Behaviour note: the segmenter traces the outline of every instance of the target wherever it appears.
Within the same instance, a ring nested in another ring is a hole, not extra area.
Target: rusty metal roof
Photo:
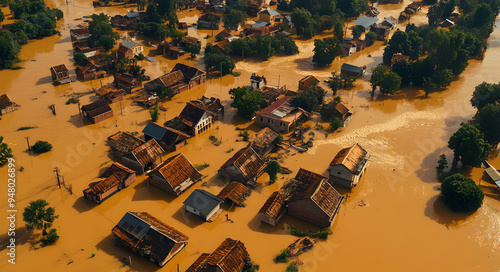
[[[234,181],[230,183],[225,187],[224,187],[218,195],[218,197],[224,199],[228,199],[235,203],[236,205],[241,206],[247,197],[251,194],[251,190],[244,185],[238,182]]]
[[[86,192],[94,195],[98,195],[103,193],[119,184],[124,181],[131,175],[135,175],[134,171],[118,163],[113,163],[106,171],[105,173],[101,175],[101,181],[95,183],[85,190]]]
[[[277,219],[280,214],[282,213],[285,208],[285,199],[282,194],[276,191],[268,198],[263,206],[259,211],[259,213],[262,213],[274,219]]]
[[[265,149],[271,145],[273,145],[275,140],[279,135],[279,134],[275,132],[271,129],[267,127],[258,132],[255,136],[251,146],[254,148]]]
[[[158,166],[150,173],[157,172],[161,174],[164,178],[167,183],[169,183],[172,188],[179,186],[183,182],[188,179],[195,181],[199,180],[202,176],[194,167],[186,157],[181,153],[169,158]]]
[[[159,157],[165,152],[155,139],[150,140],[131,151],[131,153],[136,159],[140,164],[144,166],[154,161]]]
[[[130,134],[125,132],[120,131],[108,137],[112,149],[117,151],[123,154],[126,154],[130,152],[141,145],[145,143],[144,141]]]
[[[56,73],[67,72],[69,71],[65,65],[63,64],[59,65],[55,66],[50,68],[56,72]]]
[[[367,151],[363,149],[360,145],[356,143],[352,146],[348,148],[345,148],[338,152],[337,154],[330,164],[330,166],[339,165],[344,165],[350,172],[354,174],[358,174],[359,172],[367,162],[369,155]]]
[[[342,115],[343,115],[349,112],[349,109],[344,105],[340,102],[335,105],[335,109]]]
[[[220,267],[221,271],[233,271],[235,272],[240,271],[244,268],[246,264],[250,262],[250,257],[243,243],[238,240],[234,240],[230,238],[226,238],[226,239],[207,259],[207,265],[213,266]]]
[[[229,160],[225,162],[223,166],[221,166],[220,170],[223,170],[231,165],[233,165],[240,170],[243,175],[246,179],[253,179],[258,177],[262,172],[265,166],[265,164],[254,150],[249,146],[241,149],[232,156]]]
[[[89,118],[93,118],[100,115],[113,110],[111,108],[105,100],[101,99],[92,103],[82,106],[82,111],[86,112],[86,113]]]
[[[0,94],[0,109],[4,109],[8,107],[10,107],[14,104],[13,103],[6,94],[2,94],[1,96]]]

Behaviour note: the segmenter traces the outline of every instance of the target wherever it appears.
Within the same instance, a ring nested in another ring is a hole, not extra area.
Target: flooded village
[[[161,1],[45,0],[22,9],[24,1],[1,1],[0,42],[11,41],[21,47],[17,59],[5,57],[9,47],[0,47],[0,100],[0,140],[1,172],[5,191],[0,198],[4,219],[0,220],[1,271],[320,271],[403,271],[496,271],[500,269],[500,180],[496,130],[498,98],[500,31],[494,26],[500,5],[493,1],[414,1],[410,0],[350,1],[262,1],[258,0],[228,1]],[[481,201],[472,208],[455,209],[450,203],[461,202],[446,195],[453,178],[466,183]],[[29,211],[37,200],[46,200],[45,217],[40,225],[28,223]]]

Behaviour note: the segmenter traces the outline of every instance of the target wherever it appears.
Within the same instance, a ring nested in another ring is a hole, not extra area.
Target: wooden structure
[[[205,221],[212,222],[219,216],[223,209],[220,209],[220,205],[224,200],[204,190],[196,189],[191,194],[183,203],[186,211],[194,214],[204,219]]]
[[[90,80],[103,77],[107,74],[105,70],[107,66],[106,61],[104,54],[96,54],[95,56],[89,57],[80,63],[75,69],[77,76],[80,80]]]
[[[286,206],[285,199],[282,194],[278,192],[274,192],[266,201],[262,207],[259,211],[258,216],[261,222],[264,222],[273,226],[276,226],[285,214],[286,212]]]
[[[233,181],[234,180],[250,186],[255,185],[258,178],[265,170],[266,165],[252,147],[249,146],[241,149],[237,152],[228,160],[222,165],[218,171],[219,175],[223,176],[227,180]]]
[[[90,34],[88,29],[84,28],[79,28],[77,29],[70,29],[70,36],[72,41],[85,41],[90,39]]]
[[[14,104],[6,94],[2,94],[1,96],[0,94],[0,116],[6,114],[15,110]]]
[[[126,132],[120,131],[108,137],[109,144],[113,153],[119,157],[124,156],[128,154],[138,147],[145,143],[144,141]]]
[[[131,169],[135,171],[139,174],[141,174],[148,170],[154,169],[162,159],[162,155],[165,151],[161,147],[153,138],[132,150],[131,152],[121,157],[122,159],[122,164]]]
[[[201,254],[198,258],[185,272],[203,272],[207,271],[222,272],[237,272],[246,271],[253,266],[249,255],[244,245],[241,241],[228,238],[211,254],[205,253]]]
[[[343,123],[343,127],[344,127],[350,122],[352,118],[352,114],[346,106],[340,102],[335,105],[335,109],[334,116],[340,119]]]
[[[136,175],[134,171],[118,163],[113,163],[100,177],[100,181],[90,184],[89,188],[88,188],[83,191],[84,197],[98,204],[111,196],[117,192],[127,187],[136,181]]]
[[[141,90],[143,87],[142,82],[136,78],[132,75],[127,73],[121,73],[123,74],[118,74],[114,76],[114,84],[118,89],[122,89],[129,93],[129,94],[135,91]]]
[[[234,181],[233,181],[224,187],[218,195],[219,198],[229,201],[229,202],[238,206],[242,206],[244,205],[244,201],[250,196],[251,192],[251,190],[247,187],[241,183]]]
[[[178,196],[195,183],[200,180],[202,176],[182,153],[181,153],[167,159],[147,174],[150,179],[150,183],[176,196]]]
[[[101,99],[92,103],[82,106],[81,110],[82,110],[83,115],[89,119],[92,123],[97,123],[107,119],[113,117],[113,112],[111,108],[105,100]]]
[[[302,91],[309,90],[313,89],[320,81],[313,76],[311,74],[300,80],[299,81],[298,85],[298,89]]]
[[[166,122],[166,126],[182,132],[192,136],[195,136],[211,128],[214,121],[223,116],[224,112],[224,108],[219,99],[203,97],[201,99],[188,102],[178,117],[175,118]]]
[[[297,174],[295,179],[284,185],[285,188],[289,187],[290,191],[286,191],[286,199],[288,206],[287,213],[292,216],[323,228],[329,227],[333,224],[344,197],[341,195],[328,183],[327,178],[320,175],[301,168]]]
[[[337,154],[330,164],[329,169],[331,182],[342,186],[348,188],[352,188],[356,186],[363,175],[365,171],[367,164],[368,160],[370,156],[367,151],[363,149],[360,145],[356,143],[352,146],[348,148],[345,148],[338,152]]]
[[[60,64],[62,65],[55,66],[50,68],[53,83],[57,84],[61,84],[70,83],[71,81],[69,74],[69,70],[67,68],[64,64]]]
[[[136,253],[146,258],[152,262],[162,267],[186,246],[189,238],[184,234],[154,217],[148,213],[144,212],[132,212],[128,211],[125,215],[111,231],[119,241]]]
[[[280,135],[269,128],[266,127],[259,131],[255,136],[251,144],[251,148],[262,158],[263,158],[272,151],[276,148],[276,138]]]

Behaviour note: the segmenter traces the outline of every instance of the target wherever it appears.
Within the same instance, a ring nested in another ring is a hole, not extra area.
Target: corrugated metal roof
[[[223,199],[216,196],[204,190],[199,189],[195,189],[191,194],[183,203],[184,205],[189,206],[201,212],[202,216],[206,216],[212,212],[223,200]]]
[[[150,121],[142,131],[142,133],[143,133],[157,140],[163,139],[162,138],[167,130],[167,129],[154,123],[151,122]]]
[[[380,20],[376,17],[370,17],[364,16],[357,19],[353,22],[355,25],[359,25],[363,26],[367,31],[373,24]]]

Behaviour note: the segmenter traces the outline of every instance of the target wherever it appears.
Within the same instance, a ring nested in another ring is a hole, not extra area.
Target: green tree
[[[392,71],[396,73],[397,75],[401,77],[401,84],[408,86],[411,82],[412,73],[412,69],[413,67],[411,63],[404,60],[397,61],[399,62],[394,63],[392,67]]]
[[[52,149],[52,145],[49,143],[45,141],[41,141],[39,140],[32,146],[32,150],[37,154],[45,153],[50,151]]]
[[[88,58],[82,53],[78,52],[77,51],[74,55],[74,59],[76,64],[78,65],[83,62],[83,61]]]
[[[246,14],[243,11],[235,9],[232,9],[229,13],[228,15],[223,18],[223,22],[225,27],[231,29],[236,29],[237,26],[246,22],[247,18]]]
[[[167,98],[170,99],[176,95],[176,92],[170,88],[164,87],[166,86],[162,86],[158,88],[155,91],[159,98],[163,99]]]
[[[102,13],[98,15],[92,15],[92,20],[89,24],[89,32],[91,36],[96,42],[96,44],[100,46],[104,46],[107,51],[113,48],[114,45],[119,38],[119,34],[113,31],[113,29],[109,22],[107,16]]]
[[[113,49],[114,45],[115,45],[116,41],[113,37],[106,35],[102,36],[101,36],[99,40],[96,41],[96,45],[99,46],[103,46],[107,52],[112,49]]]
[[[7,31],[1,30],[0,33],[0,69],[11,68],[13,67],[15,63],[19,61],[18,55],[19,53],[19,46],[14,40],[12,34]]]
[[[42,240],[43,243],[46,244],[52,244],[54,243],[60,238],[55,228],[51,228],[47,234]]]
[[[334,28],[334,37],[335,37],[340,41],[338,42],[342,43],[344,39],[344,29],[343,31],[344,26],[343,22],[341,20],[337,20],[335,23]]]
[[[0,11],[0,23],[1,23],[5,20],[5,16],[3,12],[2,11],[1,9]]]
[[[294,106],[299,107],[307,111],[315,111],[319,110],[319,107],[323,102],[324,97],[326,93],[326,91],[320,87],[317,86],[313,89],[304,91],[295,96],[291,99],[291,102]]]
[[[208,44],[205,49],[205,54],[203,59],[205,64],[206,71],[221,71],[222,75],[228,74],[232,72],[235,67],[234,61],[231,60],[229,56],[228,56],[223,53],[219,49],[214,47]]]
[[[496,147],[500,141],[500,105],[489,104],[484,107],[478,110],[474,118],[479,125],[481,132],[484,133],[484,139],[492,146]]]
[[[275,182],[277,179],[277,175],[280,171],[281,173],[281,166],[278,161],[274,160],[272,160],[267,164],[266,171],[270,178],[270,182],[271,184]]]
[[[346,74],[339,74],[336,72],[332,72],[330,77],[329,78],[326,82],[327,83],[329,88],[333,91],[333,94],[336,94],[338,90],[343,89],[348,89],[354,87],[354,83],[356,79],[355,77],[344,75]]]
[[[366,46],[370,46],[373,45],[376,40],[376,34],[373,32],[372,31],[368,32],[365,36],[365,42]]]
[[[332,118],[329,124],[330,126],[330,130],[335,131],[343,126],[343,123],[341,119],[337,117],[333,117],[335,118]]]
[[[159,112],[159,107],[157,103],[154,107],[149,110],[150,115],[152,122],[157,122],[159,118],[160,113]]]
[[[448,169],[448,163],[445,154],[442,154],[439,156],[438,165],[436,168],[438,172],[438,173],[442,173],[447,167]]]
[[[147,2],[147,0],[136,0],[137,8],[138,11],[141,11],[145,9]]]
[[[363,13],[368,10],[369,6],[367,0],[338,0],[337,3],[337,7],[349,18],[357,17],[359,14]]]
[[[475,211],[482,206],[482,204],[484,197],[484,193],[482,189],[471,179],[464,176],[460,174],[454,174],[454,175],[447,177],[443,182],[441,186],[441,195],[444,203],[448,208],[454,212],[461,213],[470,212]]]
[[[435,71],[434,75],[432,79],[432,80],[436,87],[443,88],[445,88],[451,85],[451,83],[454,78],[453,72],[449,69],[441,69],[443,70],[439,70]]]
[[[55,209],[51,207],[47,207],[49,204],[44,200],[39,200],[30,202],[28,206],[24,210],[23,215],[23,219],[26,224],[27,229],[36,229],[38,230],[43,229],[45,235],[47,228],[51,227],[55,219],[58,218],[58,215],[55,215]]]
[[[452,168],[456,168],[457,164],[461,161],[463,165],[467,165],[475,167],[480,167],[482,162],[487,159],[488,156],[491,149],[491,147],[484,139],[484,134],[471,124],[467,123],[463,123],[459,129],[451,136],[448,143],[448,147],[454,151],[454,157],[453,161]]]
[[[400,87],[401,81],[401,77],[397,75],[397,74],[393,72],[388,70],[386,66],[380,65],[372,69],[372,75],[370,81],[372,88],[372,96],[377,87],[379,87],[382,94],[394,94]]]
[[[3,143],[4,137],[0,136],[0,166],[7,164],[9,158],[13,157],[12,149],[8,147],[9,146],[5,143]]]
[[[257,90],[250,90],[246,87],[238,87],[230,90],[229,93],[233,101],[232,106],[238,110],[238,113],[249,119],[252,119],[256,112],[261,106],[265,104],[265,99],[261,92]]]
[[[492,9],[491,8],[487,3],[483,3],[479,5],[474,13],[473,18],[473,26],[479,28],[493,21],[493,19],[495,16]]]
[[[291,14],[291,19],[296,29],[297,35],[303,36],[303,37],[308,39],[313,37],[317,33],[321,26],[320,18],[315,19],[309,11],[303,8],[295,8]]]
[[[426,77],[425,79],[424,77],[424,82],[423,86],[426,98],[430,93],[430,92],[434,91],[436,87],[436,85],[435,85],[430,77]]]
[[[336,57],[341,55],[342,46],[337,38],[333,37],[328,37],[330,38],[325,38],[321,40],[319,39],[315,39],[314,44],[315,48],[314,49],[314,55],[312,61],[318,65],[323,66],[330,65]]]
[[[358,39],[365,31],[365,28],[364,27],[360,25],[357,25],[353,28],[352,33],[354,39]]]
[[[489,104],[497,104],[500,100],[500,84],[493,84],[484,82],[476,86],[472,96],[471,101],[472,106],[479,110],[480,109]]]

